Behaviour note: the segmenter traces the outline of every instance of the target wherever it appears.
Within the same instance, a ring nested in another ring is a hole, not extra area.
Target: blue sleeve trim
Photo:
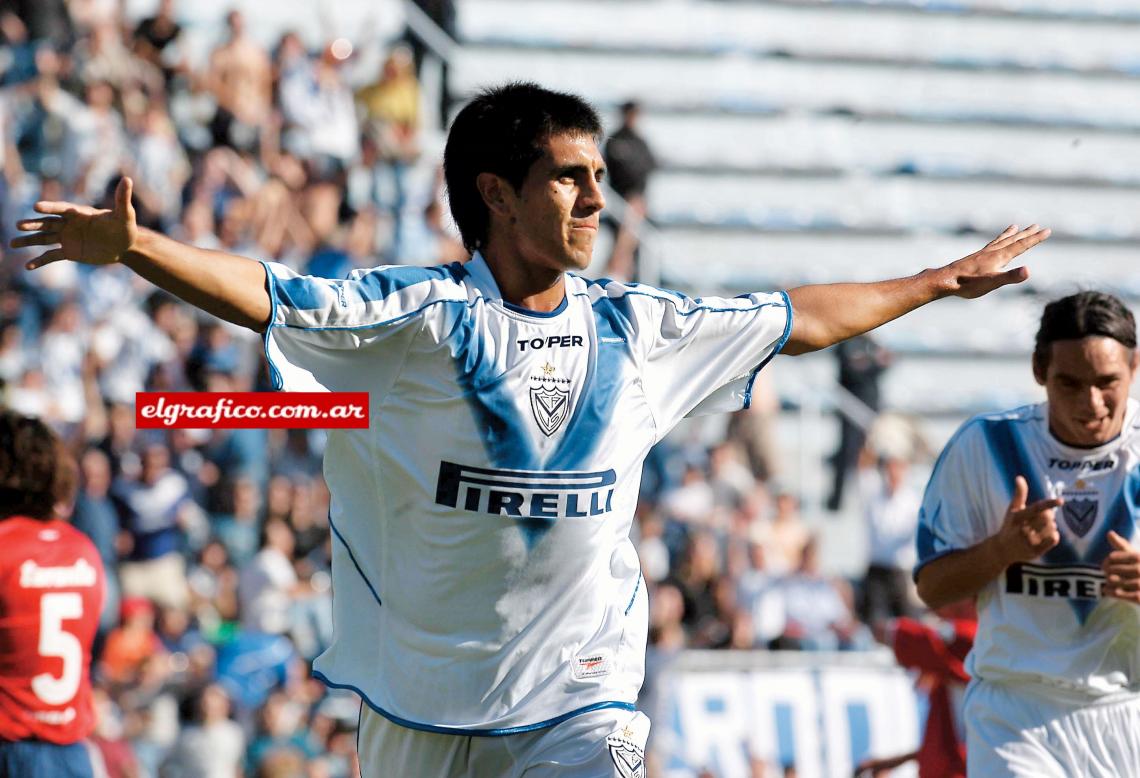
[[[784,332],[773,350],[751,373],[746,389],[743,408],[749,410],[752,400],[752,389],[758,374],[772,359],[782,351],[791,334],[794,317],[794,310],[787,292],[781,291],[787,311],[787,317]]]
[[[332,532],[346,550],[353,564],[361,578],[364,582],[375,599],[378,605],[382,606],[382,602],[375,589],[367,577],[358,563],[355,556],[343,536],[335,526],[331,518],[331,511],[328,518],[330,528]]]
[[[472,729],[425,724],[404,719],[383,709],[371,701],[361,689],[350,684],[341,684],[332,681],[319,671],[313,670],[312,675],[330,688],[345,689],[355,692],[373,711],[400,726],[416,730],[440,734],[481,737],[495,737],[529,732],[554,726],[576,716],[602,709],[618,709],[636,712],[636,706],[632,703],[609,701],[597,703],[574,710],[551,719],[534,724],[498,729]]]
[[[272,330],[275,325],[278,306],[278,299],[276,289],[275,277],[266,261],[261,262],[265,270],[267,290],[270,297],[271,309],[269,322],[263,335],[263,348],[270,370],[270,379],[275,390],[282,390],[284,385],[281,373],[271,357],[269,348]]]
[[[912,570],[912,580],[917,583],[919,572],[926,566],[932,562],[951,554],[957,553],[964,549],[945,549],[919,561]]]
[[[639,570],[639,577],[635,585],[635,588],[629,602],[624,611],[624,615],[628,615],[632,609],[641,586],[643,575]]]

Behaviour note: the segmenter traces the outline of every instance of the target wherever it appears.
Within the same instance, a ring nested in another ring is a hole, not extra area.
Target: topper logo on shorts
[[[1031,563],[1019,563],[1010,566],[1006,572],[1006,592],[1010,594],[1019,594],[1039,597],[1092,600],[1101,598],[1105,582],[1104,573],[1097,566],[1076,564],[1064,565],[1050,565]]]
[[[468,466],[441,461],[435,503],[453,508],[461,507],[467,511],[526,518],[558,519],[599,516],[611,511],[616,473],[612,469],[596,472],[506,470]],[[460,507],[461,492],[464,499]]]

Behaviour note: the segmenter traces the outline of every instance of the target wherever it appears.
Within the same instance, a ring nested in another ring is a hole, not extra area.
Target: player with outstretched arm
[[[1012,259],[1049,236],[1043,228],[1008,229],[975,254],[914,276],[875,283],[822,285],[730,298],[693,298],[643,285],[588,281],[575,274],[590,264],[604,198],[599,116],[583,99],[518,82],[480,93],[457,115],[445,145],[444,166],[451,208],[471,261],[432,268],[384,267],[358,271],[342,282],[302,277],[283,266],[192,248],[136,226],[126,180],[109,212],[57,201],[37,204],[41,217],[21,222],[16,246],[53,246],[28,266],[66,259],[98,264],[118,262],[208,312],[264,333],[274,381],[281,389],[369,391],[371,429],[331,431],[324,466],[332,497],[336,638],[314,667],[328,685],[356,689],[365,698],[359,743],[364,775],[501,776],[641,776],[649,721],[634,708],[643,676],[648,604],[630,534],[643,460],[650,448],[687,414],[747,407],[754,375],[778,352],[797,354],[825,348],[945,296],[976,297],[1028,277],[1025,268],[1006,269]]]

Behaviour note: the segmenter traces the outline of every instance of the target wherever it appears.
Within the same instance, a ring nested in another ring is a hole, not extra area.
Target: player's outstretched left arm
[[[57,261],[70,260],[91,265],[123,264],[150,282],[213,315],[262,333],[268,325],[272,306],[265,271],[260,262],[224,252],[199,249],[138,226],[131,199],[133,183],[124,177],[116,188],[113,209],[100,209],[63,201],[40,201],[33,206],[42,216],[19,221],[16,226],[23,234],[10,241],[13,248],[40,248],[43,252],[25,264],[29,271]]]
[[[1110,531],[1107,537],[1114,550],[1107,556],[1102,564],[1102,569],[1106,577],[1105,595],[1140,605],[1140,550],[1114,531]]]
[[[795,313],[792,330],[782,353],[794,355],[818,350],[871,330],[937,299],[950,296],[975,299],[1003,286],[1023,282],[1030,276],[1026,267],[1005,269],[1013,259],[1049,237],[1050,231],[1037,225],[1022,229],[1012,225],[979,251],[942,267],[923,271],[910,277],[871,283],[845,283],[804,286],[788,291]]]

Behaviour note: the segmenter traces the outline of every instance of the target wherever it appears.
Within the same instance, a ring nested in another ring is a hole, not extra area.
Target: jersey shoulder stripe
[[[465,282],[468,272],[461,263],[426,268],[406,266],[385,266],[355,271],[347,279],[329,279],[300,275],[278,263],[262,262],[266,270],[271,300],[271,325],[310,330],[350,330],[389,325],[403,321],[435,304],[445,302],[470,303],[472,287]]]
[[[584,292],[595,306],[602,300],[641,297],[671,303],[678,315],[687,316],[703,312],[748,312],[772,305],[791,307],[786,292],[742,294],[731,298],[714,298],[710,302],[701,297],[692,298],[678,291],[668,290],[634,282],[620,282],[607,279],[592,280],[575,277],[584,283]]]

